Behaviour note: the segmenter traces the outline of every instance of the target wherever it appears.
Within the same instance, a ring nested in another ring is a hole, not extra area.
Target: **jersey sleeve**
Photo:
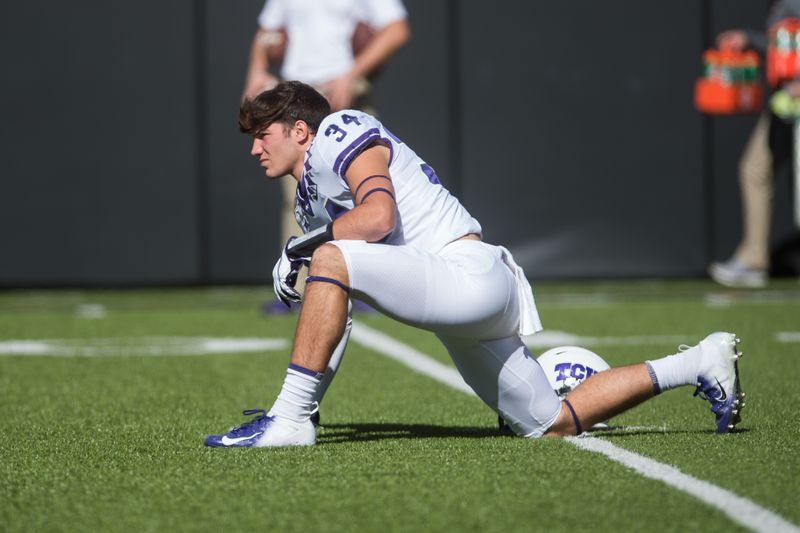
[[[373,117],[360,111],[350,110],[344,110],[329,115],[321,124],[317,136],[318,150],[325,163],[339,177],[345,180],[345,173],[354,159],[367,148],[376,143],[384,144],[393,152],[393,144],[379,121]]]
[[[376,30],[380,30],[389,24],[398,20],[402,20],[407,18],[407,12],[401,0],[363,0],[363,7],[365,20],[370,26]]]
[[[264,5],[258,17],[258,23],[261,28],[265,30],[276,30],[286,26],[286,17],[285,4],[283,0],[267,0]]]

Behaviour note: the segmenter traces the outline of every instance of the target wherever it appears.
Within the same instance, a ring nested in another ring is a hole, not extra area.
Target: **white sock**
[[[700,346],[694,346],[682,352],[651,361],[646,361],[654,387],[656,394],[668,390],[681,386],[687,385],[696,384],[700,361],[701,358],[697,352]]]
[[[271,415],[291,420],[298,423],[306,421],[316,409],[316,403],[314,399],[317,394],[317,389],[320,384],[322,374],[307,369],[298,365],[290,364],[281,391],[278,396],[270,411]]]

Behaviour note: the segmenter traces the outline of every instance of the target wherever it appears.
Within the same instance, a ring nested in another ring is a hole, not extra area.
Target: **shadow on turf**
[[[648,427],[611,426],[609,428],[596,430],[587,433],[597,437],[612,437],[610,438],[625,437],[659,434],[667,435],[690,434],[699,435],[703,434],[716,435],[715,429],[678,429],[654,426]],[[751,431],[747,428],[737,428],[729,434],[745,433]]]
[[[486,427],[482,428],[389,423],[355,423],[351,424],[322,424],[323,431],[318,434],[317,443],[322,444],[342,442],[362,442],[389,439],[450,438],[477,438],[514,437],[510,433],[502,432],[495,428]],[[715,434],[714,429],[669,429],[665,427],[648,427],[612,426],[607,429],[588,432],[586,434],[598,437],[627,437],[657,434],[671,435],[686,434]],[[749,431],[747,428],[737,429],[732,433],[745,433]]]
[[[451,438],[486,438],[504,436],[497,428],[489,428],[441,426],[419,424],[373,423],[328,424],[322,423],[323,431],[318,434],[317,444],[351,441],[356,442],[371,441],[387,439]]]

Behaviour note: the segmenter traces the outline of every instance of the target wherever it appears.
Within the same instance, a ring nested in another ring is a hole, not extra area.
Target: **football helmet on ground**
[[[592,375],[609,369],[610,367],[604,359],[595,353],[587,349],[574,346],[561,346],[548,350],[540,355],[537,360],[545,372],[547,378],[557,395],[562,399],[586,379]],[[594,425],[591,429],[601,429],[608,428],[608,420]]]

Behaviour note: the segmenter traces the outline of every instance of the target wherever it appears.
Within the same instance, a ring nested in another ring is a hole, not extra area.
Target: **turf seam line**
[[[719,510],[736,523],[758,532],[800,533],[800,528],[777,514],[751,501],[725,489],[686,474],[674,467],[620,448],[609,442],[595,437],[583,436],[579,437],[567,437],[567,441],[580,449],[600,454],[650,479],[656,480],[690,495]],[[423,353],[381,332],[360,323],[354,323],[351,335],[352,339],[367,348],[392,359],[417,372],[465,393],[475,396],[474,392],[463,380],[457,371],[432,359]]]

